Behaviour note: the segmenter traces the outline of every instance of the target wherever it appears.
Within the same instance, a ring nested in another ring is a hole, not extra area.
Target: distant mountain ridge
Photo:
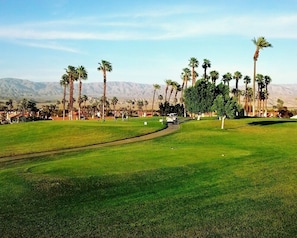
[[[28,80],[12,78],[2,78],[0,81],[0,99],[16,99],[16,100],[24,98],[33,99],[38,101],[61,100],[63,95],[63,87],[57,82],[35,82]],[[135,100],[142,99],[151,100],[153,95],[153,84],[145,84],[129,82],[121,82],[109,81],[107,84],[107,98],[117,97],[120,100],[137,99]],[[269,101],[268,103],[270,106],[275,105],[278,98],[282,99],[287,107],[297,107],[297,84],[284,84],[282,85],[272,84],[268,86],[269,94]],[[103,93],[103,83],[100,82],[96,83],[89,83],[84,80],[82,90],[82,95],[86,95],[89,97],[95,97],[100,98]],[[165,85],[161,85],[161,87],[156,96],[160,94],[164,95]],[[74,94],[77,98],[78,86],[76,82]]]
[[[10,78],[2,78],[0,81],[0,98],[11,98],[15,99],[30,98],[37,100],[61,100],[63,96],[63,88],[59,82],[35,82],[27,80],[22,79]],[[116,97],[120,99],[143,99],[152,98],[153,90],[153,86],[149,84],[144,84],[128,82],[119,82],[111,81],[107,83],[107,97],[109,98]],[[89,83],[85,80],[82,87],[82,95],[86,95],[89,97],[95,97],[100,98],[103,94],[103,83],[100,82],[96,83]],[[78,92],[78,85],[79,84],[75,83],[75,88],[74,95],[77,96]]]

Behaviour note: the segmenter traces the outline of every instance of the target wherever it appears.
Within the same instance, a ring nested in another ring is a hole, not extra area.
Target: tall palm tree
[[[263,97],[263,88],[265,87],[264,82],[264,76],[261,74],[257,74],[256,77],[256,81],[258,85],[258,90],[257,94],[258,102],[258,116],[260,116],[260,111],[262,110],[261,106],[261,102],[264,98]]]
[[[168,98],[168,102],[170,102],[170,99],[173,92],[176,88],[178,84],[177,82],[173,81],[171,81],[171,86],[170,84],[171,88],[170,93]]]
[[[155,110],[153,110],[154,108],[155,97],[156,91],[160,89],[160,85],[158,84],[153,84],[154,91],[153,92],[152,108],[152,117],[154,115],[153,111]]]
[[[175,94],[174,98],[175,104],[176,104],[178,100],[177,101],[177,96],[178,92],[181,92],[182,88],[180,84],[177,83],[175,87]]]
[[[69,79],[67,74],[63,74],[60,81],[60,84],[63,88],[63,101],[62,99],[63,107],[63,120],[65,120],[65,111],[66,95],[66,89],[69,84]]]
[[[194,86],[196,82],[196,76],[198,76],[196,72],[195,71],[195,67],[196,69],[199,65],[199,61],[194,57],[191,57],[189,61],[188,67],[189,66],[192,70],[192,86]]]
[[[105,60],[101,60],[101,63],[97,63],[99,64],[99,67],[97,69],[98,71],[102,71],[103,73],[103,101],[102,120],[105,121],[105,114],[106,98],[106,73],[112,71],[112,67],[111,63]]]
[[[79,112],[79,117],[78,117],[80,121],[80,119],[82,98],[81,99],[82,85],[82,80],[87,80],[88,75],[86,69],[85,70],[84,66],[78,66],[77,69],[78,78],[79,82],[79,89],[78,96]]]
[[[265,77],[264,75],[265,90],[265,115],[267,115],[267,105],[269,93],[268,90],[268,86],[271,82],[272,80],[270,76],[266,75]]]
[[[165,90],[165,100],[164,98],[165,102],[167,102],[167,96],[169,88],[170,85],[171,87],[172,81],[171,79],[166,79],[168,80],[165,80],[166,85]]]
[[[219,77],[219,72],[215,70],[211,71],[210,74],[211,80],[213,84],[216,84],[216,81]]]
[[[181,88],[187,88],[188,81],[191,79],[192,75],[192,74],[189,68],[183,68],[182,71],[181,76],[183,84],[183,87]],[[194,73],[195,75],[195,70]]]
[[[207,72],[206,74],[207,68],[210,68],[211,67],[211,63],[208,59],[204,59],[203,62],[202,67],[204,70],[204,79],[207,79]]]
[[[70,65],[69,65],[67,69],[66,70],[67,76],[68,74],[69,86],[69,120],[72,120],[73,116],[73,110],[74,96],[73,98],[74,90],[74,80],[75,82],[78,78],[78,75],[75,67]]]
[[[189,68],[183,68],[181,75],[182,80],[181,95],[182,93],[181,98],[183,103],[184,109],[184,117],[186,117],[186,106],[183,99],[184,99],[183,96],[184,88],[187,89],[187,84],[188,82],[191,78],[191,72]],[[194,75],[195,75],[194,77],[199,75],[194,71]]]
[[[232,79],[232,74],[229,72],[225,74],[222,76],[222,79],[223,83],[229,87],[229,83]]]
[[[256,73],[256,63],[258,59],[259,55],[260,48],[261,49],[269,47],[272,47],[272,44],[267,41],[266,40],[264,37],[259,37],[256,39],[257,38],[252,39],[252,42],[255,44],[256,48],[253,58],[254,60],[254,66],[253,83],[253,116],[255,116],[255,91]]]
[[[245,106],[244,104],[245,111],[246,117],[250,111],[248,105],[248,98],[249,100],[248,93],[248,85],[251,81],[251,78],[249,76],[245,76],[243,79],[243,80],[245,84],[245,91],[244,95],[245,99]]]
[[[238,87],[238,83],[239,81],[242,77],[242,76],[241,72],[237,71],[235,73],[234,71],[233,80],[234,78],[236,82],[235,85],[235,95],[238,102],[239,103]]]

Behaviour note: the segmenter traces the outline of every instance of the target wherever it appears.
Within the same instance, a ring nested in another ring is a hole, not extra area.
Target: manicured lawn
[[[125,122],[120,119],[116,121],[112,120],[106,120],[105,122],[93,120],[87,121],[42,121],[16,124],[1,126],[0,129],[1,133],[0,142],[0,157],[4,156],[31,153],[34,152],[47,151],[68,148],[112,141],[131,137],[149,133],[160,129],[165,126],[158,121],[158,118],[131,118]],[[148,122],[146,126],[144,126],[144,121]]]
[[[294,237],[297,233],[297,150],[296,146],[297,130],[297,121],[256,119],[226,120],[226,130],[221,130],[219,121],[213,120],[191,121],[181,125],[181,130],[171,135],[143,142],[84,151],[19,162],[1,166],[0,175],[0,232],[3,237],[219,237]],[[133,130],[143,128],[139,126]]]

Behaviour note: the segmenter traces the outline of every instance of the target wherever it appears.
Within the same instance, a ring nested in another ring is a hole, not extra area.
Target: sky
[[[68,65],[78,66],[83,65],[88,73],[88,82],[103,82],[102,72],[97,70],[99,61],[106,60],[112,64],[113,70],[107,76],[107,81],[131,82],[163,85],[168,78],[181,83],[180,76],[183,68],[188,67],[189,59],[194,56],[199,62],[199,66],[196,70],[201,77],[203,74],[202,64],[204,59],[210,60],[211,64],[209,71],[215,70],[220,73],[219,82],[225,73],[238,71],[253,78],[253,56],[255,49],[252,39],[262,36],[274,46],[261,50],[257,65],[257,73],[271,76],[273,84],[297,84],[297,75],[295,71],[297,64],[297,0],[220,0],[207,1],[197,0],[110,0],[0,0],[0,78],[12,77],[39,82],[59,82]]]

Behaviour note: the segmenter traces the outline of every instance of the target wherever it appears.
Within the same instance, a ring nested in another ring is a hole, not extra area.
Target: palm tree
[[[5,103],[7,107],[8,107],[10,112],[12,111],[13,107],[13,101],[14,100],[10,99]]]
[[[182,69],[181,78],[183,83],[182,86],[183,90],[185,88],[187,88],[188,81],[191,79],[192,74],[189,68],[184,68]],[[199,75],[194,71],[195,76]]]
[[[139,100],[137,101],[138,111],[139,109],[138,115],[140,115],[140,111],[144,110],[143,109],[144,104],[143,100]]]
[[[257,74],[256,77],[256,81],[258,85],[258,90],[257,94],[258,100],[258,114],[260,117],[260,111],[262,111],[261,105],[261,101],[264,99],[263,96],[263,88],[265,87],[264,82],[264,76],[261,74]]]
[[[235,95],[238,102],[239,104],[238,89],[238,84],[239,80],[243,77],[242,76],[241,72],[237,71],[236,71],[233,76],[233,80],[234,78],[236,82],[235,87]]]
[[[183,68],[181,75],[182,80],[181,95],[182,93],[181,97],[184,105],[184,117],[186,117],[186,106],[183,99],[183,94],[184,88],[187,88],[187,82],[190,80],[191,76],[191,72],[189,68]],[[196,76],[196,72],[194,71],[195,76]],[[198,74],[197,75],[198,77]]]
[[[111,103],[113,106],[114,115],[114,119],[116,119],[116,112],[115,108],[117,103],[118,103],[118,98],[117,97],[113,97],[111,101]]]
[[[80,119],[82,98],[81,99],[82,85],[82,80],[87,80],[88,75],[86,69],[85,70],[84,66],[79,66],[77,69],[78,78],[79,82],[79,89],[78,96],[79,112],[79,117],[78,117],[80,121]]]
[[[223,83],[229,87],[229,83],[232,79],[232,74],[228,72],[229,73],[224,74],[222,78]]]
[[[177,82],[173,81],[171,83],[171,88],[170,93],[168,98],[168,102],[170,102],[170,99],[173,92],[177,87],[179,84]]]
[[[245,84],[245,91],[244,95],[245,99],[245,104],[244,106],[246,115],[248,115],[249,111],[248,102],[249,97],[248,96],[248,85],[251,81],[251,78],[249,76],[245,76],[243,79],[243,80]]]
[[[166,85],[165,90],[165,103],[167,100],[167,96],[169,88],[169,87],[172,83],[172,80],[170,79],[166,79],[168,80],[165,80]]]
[[[154,91],[153,92],[152,108],[152,117],[154,113],[153,113],[155,98],[156,90],[159,90],[160,89],[160,85],[158,84],[153,84]]]
[[[204,70],[204,79],[207,79],[207,73],[206,75],[207,68],[210,68],[211,67],[211,63],[208,59],[204,59],[203,62],[202,67]]]
[[[272,81],[271,77],[266,75],[265,77],[264,75],[265,90],[265,115],[267,115],[267,105],[269,93],[268,92],[268,86],[271,82]]]
[[[97,69],[98,71],[102,71],[103,73],[103,101],[102,120],[105,121],[105,112],[106,96],[106,74],[107,72],[111,72],[112,70],[112,66],[110,62],[103,60],[102,59],[101,63],[97,63],[99,64],[99,67]]]
[[[181,85],[177,83],[176,87],[175,88],[175,94],[174,98],[175,104],[178,102],[177,97],[178,92],[181,92],[182,90],[182,89]]]
[[[214,85],[216,84],[216,81],[219,77],[219,72],[215,70],[211,71],[210,74],[211,80]]]
[[[60,84],[63,88],[63,101],[62,99],[63,107],[63,120],[65,120],[65,111],[66,95],[66,89],[69,84],[69,79],[67,74],[63,74],[60,81]]]
[[[160,105],[163,100],[163,95],[161,94],[158,96],[159,104]]]
[[[264,37],[259,37],[256,39],[257,38],[252,39],[252,42],[255,44],[256,48],[253,58],[254,60],[254,67],[253,84],[253,116],[255,116],[255,91],[256,73],[256,63],[258,59],[259,55],[260,48],[261,49],[269,47],[273,47],[272,46]]]
[[[87,109],[86,104],[87,100],[88,102],[88,96],[87,95],[83,95],[81,98],[83,103],[84,103],[84,107],[83,105],[84,110],[82,110],[86,112],[86,107]]]
[[[27,108],[28,110],[29,101],[25,98],[23,98],[23,99],[19,101],[18,106],[18,108],[21,112],[23,117],[25,115]]]
[[[147,108],[148,104],[149,104],[147,100],[144,100],[145,112],[145,116],[147,113]]]
[[[75,67],[70,65],[69,65],[67,69],[66,70],[67,76],[68,74],[69,86],[69,119],[72,120],[73,114],[73,107],[74,99],[73,95],[74,91],[74,80],[75,82],[78,78],[78,75]]]
[[[194,86],[196,82],[196,76],[198,76],[198,75],[195,71],[195,67],[196,69],[199,65],[199,61],[196,58],[192,57],[191,57],[189,61],[189,62],[188,66],[191,67],[192,71],[192,86]]]

